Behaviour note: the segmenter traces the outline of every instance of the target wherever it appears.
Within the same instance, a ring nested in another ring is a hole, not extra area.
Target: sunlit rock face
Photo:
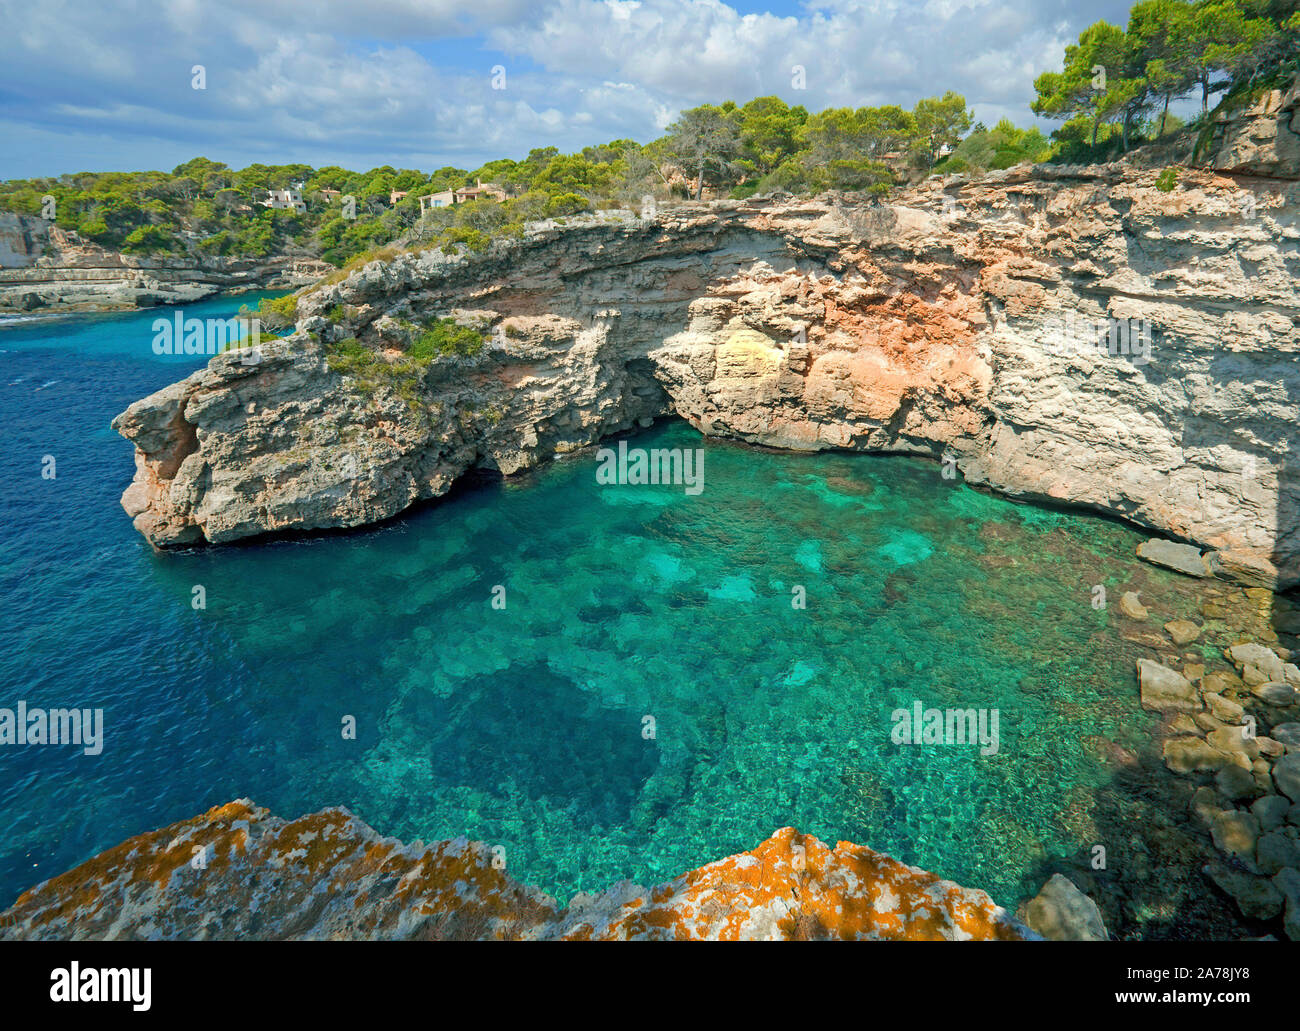
[[[487,845],[462,839],[427,844],[384,838],[344,809],[329,809],[286,822],[244,799],[157,831],[142,834],[27,892],[0,919],[0,939],[549,939],[588,940],[790,939],[1029,940],[1037,937],[982,892],[961,887],[863,847],[842,842],[834,848],[786,827],[750,852],[720,860],[649,889],[623,882],[597,895],[579,895],[563,910],[548,896],[510,879],[504,856]]]
[[[270,531],[356,525],[391,516],[418,500],[440,496],[471,467],[513,473],[659,416],[678,414],[706,433],[780,448],[912,452],[944,459],[965,478],[1001,491],[1106,511],[1218,553],[1213,570],[1267,587],[1300,583],[1300,554],[1292,532],[1300,502],[1288,437],[1300,414],[1300,187],[1295,180],[1183,171],[1171,190],[1157,187],[1158,171],[1119,166],[1022,166],[975,180],[934,178],[882,205],[764,200],[678,206],[650,218],[610,214],[541,225],[483,255],[448,258],[431,251],[371,264],[302,298],[296,335],[269,347],[256,367],[223,355],[185,381],[132,405],[113,425],[137,445],[137,475],[122,504],[155,545],[226,541]],[[440,358],[412,385],[364,384],[329,370],[325,349],[352,336],[392,361],[409,345],[401,327],[446,316],[481,328],[487,344],[474,356]]]
[[[1252,103],[1216,120],[1209,145],[1212,155],[1211,166],[1218,170],[1290,178],[1300,177],[1300,77],[1287,89],[1267,90]]]

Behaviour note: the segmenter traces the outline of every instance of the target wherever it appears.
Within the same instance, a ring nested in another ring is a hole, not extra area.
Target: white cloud
[[[567,150],[620,137],[651,138],[688,105],[775,93],[815,110],[828,105],[904,104],[950,87],[964,93],[985,122],[1005,114],[1028,123],[1033,75],[1059,62],[1062,48],[1087,22],[1125,7],[1120,0],[1094,0],[1090,14],[1065,0],[826,1],[806,5],[799,16],[741,12],[717,0],[480,0],[472,5],[446,0],[172,0],[152,6],[125,0],[90,2],[0,0],[0,20],[10,29],[0,40],[0,119],[12,129],[0,175],[52,174],[84,166],[91,141],[115,141],[98,152],[119,155],[117,167],[161,166],[163,155],[200,153],[241,165],[250,160],[414,164],[468,164],[549,144]],[[488,69],[496,62],[507,66],[507,90],[491,90]],[[209,89],[190,89],[190,68],[205,64]],[[806,68],[807,90],[791,89],[792,66]]]

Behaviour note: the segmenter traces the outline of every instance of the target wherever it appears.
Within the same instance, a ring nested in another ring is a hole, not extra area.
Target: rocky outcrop
[[[860,846],[840,842],[834,849],[786,827],[750,852],[722,859],[650,889],[623,882],[597,895],[578,895],[563,909],[547,895],[511,880],[498,851],[466,839],[409,845],[381,836],[346,810],[334,808],[287,822],[242,799],[160,830],[142,834],[23,894],[0,918],[0,939],[543,939],[588,940],[792,939],[1025,940],[1037,937],[981,891],[967,889]]]
[[[137,445],[137,479],[123,500],[141,531],[157,545],[225,541],[270,531],[359,524],[395,514],[416,500],[438,496],[471,466],[511,473],[660,415],[677,413],[705,433],[781,448],[901,451],[941,458],[971,481],[1011,494],[1107,511],[1198,546],[1216,574],[1268,586],[1300,583],[1295,526],[1300,494],[1287,441],[1300,412],[1300,269],[1297,183],[1245,184],[1207,172],[1185,172],[1172,192],[1157,188],[1155,171],[1118,166],[1022,166],[977,180],[934,179],[881,205],[762,200],[681,206],[644,220],[629,213],[543,224],[483,255],[448,258],[431,251],[374,263],[301,297],[297,332],[251,368],[223,355],[182,383],[134,404],[113,424]],[[476,355],[441,358],[414,380],[393,379],[415,324],[450,316],[482,329],[487,343]],[[366,379],[330,371],[329,352],[350,337],[372,348],[394,375]]]
[[[97,245],[40,218],[0,211],[0,313],[116,310],[192,302],[223,291],[300,287],[330,271],[328,264],[306,256],[272,256],[265,258],[236,258],[196,255],[183,257],[126,255]]]
[[[1208,145],[1210,152],[1208,163],[1215,170],[1294,179],[1300,177],[1300,77],[1287,89],[1268,90],[1248,104],[1218,118],[1212,127]]]

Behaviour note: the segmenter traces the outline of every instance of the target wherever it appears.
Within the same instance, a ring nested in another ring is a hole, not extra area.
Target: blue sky
[[[685,106],[775,93],[815,111],[830,105],[903,104],[952,88],[964,93],[979,118],[990,124],[1003,116],[1029,125],[1034,75],[1059,66],[1064,46],[1098,17],[1123,23],[1129,4],[1120,0],[831,0],[810,3],[701,0],[365,0],[39,0],[0,0],[0,178],[93,170],[168,169],[199,154],[240,167],[252,161],[433,168],[449,164],[470,168],[496,156],[521,157],[532,147],[555,146],[566,152],[624,136],[649,141]],[[206,89],[193,89],[193,66],[203,65]],[[806,89],[793,88],[793,68],[805,68]]]

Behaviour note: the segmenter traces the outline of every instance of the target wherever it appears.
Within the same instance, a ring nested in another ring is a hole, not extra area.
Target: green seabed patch
[[[1138,576],[1147,595],[1181,599],[1182,578],[1135,563],[1136,532],[1115,522],[1012,503],[943,479],[937,464],[893,456],[773,454],[705,440],[683,424],[665,424],[632,438],[633,447],[702,447],[709,451],[703,492],[694,497],[673,486],[599,486],[595,450],[540,469],[525,489],[481,486],[368,533],[189,554],[165,567],[179,592],[200,581],[223,605],[212,614],[242,667],[257,674],[258,720],[294,731],[263,748],[250,794],[285,815],[343,803],[388,835],[424,840],[463,835],[504,846],[510,872],[563,898],[626,878],[653,883],[754,845],[785,824],[827,839],[864,843],[1013,903],[1038,889],[1054,861],[1086,862],[1094,844],[1115,839],[1113,821],[1143,819],[1141,800],[1103,800],[1117,772],[1105,755],[1148,750],[1156,721],[1139,708],[1132,662],[1141,649],[1116,634],[1118,592]],[[1000,745],[991,756],[967,746],[893,744],[891,713],[919,701],[926,707],[999,710]],[[339,714],[358,716],[358,740],[339,741]],[[1092,607],[1095,584],[1112,592],[1108,609]],[[491,606],[494,586],[505,587],[505,609]]]

